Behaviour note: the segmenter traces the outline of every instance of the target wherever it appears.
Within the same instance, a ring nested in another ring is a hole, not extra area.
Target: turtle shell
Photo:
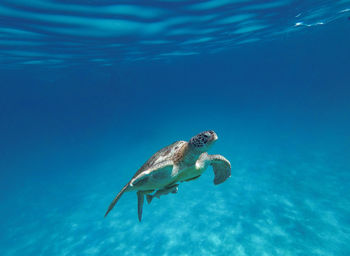
[[[140,168],[134,175],[133,178],[137,176],[141,173],[147,170],[152,168],[154,166],[170,160],[175,160],[177,157],[178,153],[187,142],[185,141],[177,141],[168,146],[161,149],[151,156]]]

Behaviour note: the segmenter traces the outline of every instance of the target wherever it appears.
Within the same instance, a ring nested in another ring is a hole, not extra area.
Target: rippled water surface
[[[81,62],[94,62],[104,65],[111,65],[117,62],[134,60],[167,59],[171,56],[194,55],[204,53],[213,53],[244,44],[277,39],[285,36],[292,32],[301,31],[313,26],[322,26],[349,15],[349,0],[325,0],[303,1],[292,0],[270,1],[236,0],[178,1],[174,0],[130,1],[102,1],[16,0],[2,0],[0,4],[0,55],[2,64],[31,64],[68,65]]]

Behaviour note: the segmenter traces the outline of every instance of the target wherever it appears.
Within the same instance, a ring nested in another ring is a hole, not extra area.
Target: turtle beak
[[[216,141],[218,138],[217,134],[214,132],[213,139],[213,141]]]

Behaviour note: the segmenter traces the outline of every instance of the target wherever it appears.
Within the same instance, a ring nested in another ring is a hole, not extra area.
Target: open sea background
[[[163,256],[208,255],[232,255],[239,256],[262,255],[349,256],[350,249],[350,1],[246,0],[158,0],[144,1],[76,0],[1,0],[0,8],[0,256],[48,255],[52,256],[95,255]],[[102,217],[112,199],[143,163],[157,150],[177,140],[188,140],[194,135],[209,128],[215,130],[220,138],[210,152],[224,155],[232,163],[232,177],[218,187],[213,184],[213,173],[210,167],[199,179],[181,184],[176,195],[171,194],[144,206],[142,223],[137,220],[137,202],[135,193],[125,193],[107,219]]]

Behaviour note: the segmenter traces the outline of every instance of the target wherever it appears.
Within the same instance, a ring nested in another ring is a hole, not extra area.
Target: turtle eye
[[[212,137],[214,133],[210,131],[208,131],[206,132],[202,135],[206,137],[204,138],[208,138],[207,139]]]

